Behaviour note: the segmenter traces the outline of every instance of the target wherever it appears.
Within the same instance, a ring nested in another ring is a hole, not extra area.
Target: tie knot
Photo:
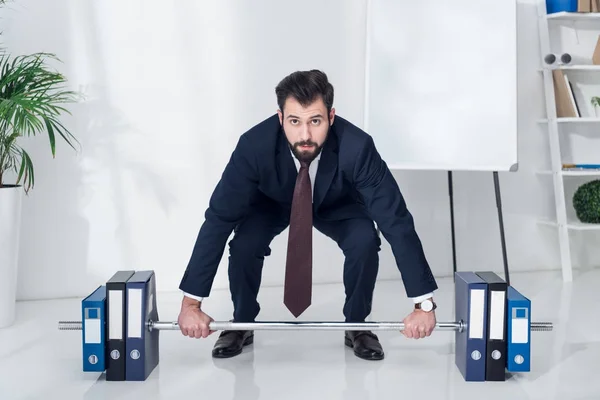
[[[308,169],[310,164],[310,161],[306,162],[308,161],[300,161],[301,168],[305,168]]]

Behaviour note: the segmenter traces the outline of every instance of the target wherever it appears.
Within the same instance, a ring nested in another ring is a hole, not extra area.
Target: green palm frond
[[[78,93],[67,89],[67,79],[61,74],[50,69],[46,64],[47,60],[61,61],[53,54],[47,53],[35,53],[37,54],[19,56],[12,58],[7,54],[0,54],[0,186],[3,171],[12,170],[18,173],[18,183],[22,183],[27,191],[34,186],[33,164],[31,159],[25,151],[17,145],[17,138],[21,137],[34,136],[45,131],[48,135],[52,156],[56,156],[56,139],[58,134],[69,146],[76,150],[77,139],[59,120],[62,114],[71,114],[65,105],[74,102],[79,98]]]

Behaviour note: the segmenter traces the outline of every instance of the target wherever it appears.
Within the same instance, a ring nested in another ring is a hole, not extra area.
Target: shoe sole
[[[251,337],[246,338],[243,343],[241,348],[234,353],[224,354],[212,354],[213,359],[214,358],[230,358],[238,355],[242,353],[244,347],[249,345],[253,343],[254,336],[249,336]]]
[[[379,356],[375,357],[365,357],[361,355],[355,351],[352,352],[359,358],[370,361],[377,361],[382,360],[384,359],[384,355]],[[352,341],[347,337],[345,337],[345,345],[350,348],[354,348]]]

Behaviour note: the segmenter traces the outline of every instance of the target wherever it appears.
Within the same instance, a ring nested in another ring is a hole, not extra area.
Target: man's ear
[[[277,113],[279,117],[280,125],[282,125],[283,114],[282,113],[278,108]]]
[[[332,108],[329,115],[330,125],[331,126],[333,124],[335,116],[335,108],[332,107]]]

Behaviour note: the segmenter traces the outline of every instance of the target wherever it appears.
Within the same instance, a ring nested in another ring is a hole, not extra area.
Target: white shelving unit
[[[552,52],[552,47],[550,30],[551,24],[569,23],[574,30],[577,21],[598,21],[598,31],[600,35],[600,13],[573,13],[563,12],[547,15],[546,10],[545,0],[538,0],[538,22],[540,38],[540,55],[545,95],[545,105],[547,118],[539,122],[546,124],[548,129],[551,165],[551,171],[539,171],[543,175],[551,175],[553,182],[556,211],[556,221],[539,220],[540,224],[547,225],[558,229],[559,242],[563,281],[571,281],[573,276],[571,254],[570,231],[600,231],[600,224],[587,224],[574,220],[569,220],[565,194],[565,180],[571,177],[581,177],[593,179],[600,179],[600,171],[563,170],[563,165],[560,141],[560,126],[582,124],[598,124],[598,137],[600,141],[600,118],[593,117],[571,118],[557,118],[555,96],[552,73],[553,68],[587,74],[596,74],[600,84],[600,65],[547,65],[544,61],[544,57]],[[598,152],[600,160],[600,142],[599,140]]]

